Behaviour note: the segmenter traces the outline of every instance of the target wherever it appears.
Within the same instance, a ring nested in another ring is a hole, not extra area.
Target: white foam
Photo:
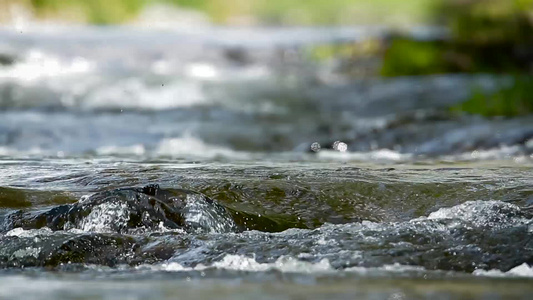
[[[275,270],[286,273],[313,273],[330,272],[334,271],[327,258],[315,263],[301,261],[295,258],[284,256],[282,256],[272,263],[259,263],[253,258],[240,255],[230,255],[228,254],[221,260],[214,263],[210,266],[206,266],[201,264],[193,268],[185,267],[180,264],[175,262],[167,263],[161,265],[157,268],[164,271],[202,271],[208,269],[219,269],[252,272],[261,272]]]
[[[329,259],[323,259],[317,263],[304,262],[294,258],[285,256],[280,257],[273,263],[258,263],[255,259],[238,255],[226,255],[223,260],[213,264],[214,267],[221,269],[225,269],[243,271],[258,271],[277,270],[282,272],[295,273],[306,273],[327,272],[333,270],[328,260]]]
[[[47,227],[42,227],[44,228],[26,230],[22,228],[15,228],[5,233],[5,236],[30,237],[33,237],[41,235],[48,235],[52,233],[51,229]]]
[[[408,271],[423,272],[428,270],[420,266],[402,265],[397,263],[390,265],[384,265],[380,267],[353,267],[344,269],[347,272],[353,272],[361,274],[377,273],[381,272],[402,273]]]
[[[219,73],[216,68],[212,65],[207,63],[191,63],[186,67],[185,72],[189,77],[200,79],[215,79],[219,77]]]
[[[497,277],[533,277],[533,266],[529,266],[528,264],[524,263],[518,266],[517,266],[506,272],[502,272],[502,271],[496,269],[490,270],[475,270],[472,274],[478,276]]]
[[[219,156],[238,159],[244,159],[248,157],[247,153],[235,151],[224,147],[206,144],[201,140],[187,133],[181,137],[163,139],[155,150],[155,155],[162,156],[180,157],[185,156],[190,156],[202,158],[213,158]]]
[[[316,263],[302,261],[292,257],[286,256],[282,256],[272,263],[263,263],[257,262],[254,258],[240,255],[225,255],[223,259],[214,263],[210,267],[200,264],[194,267],[185,267],[179,263],[173,262],[162,264],[158,266],[148,266],[150,269],[174,272],[191,271],[203,271],[209,269],[218,269],[239,271],[252,272],[263,272],[275,270],[285,273],[319,273],[338,272],[331,265],[328,259],[325,258]],[[386,265],[379,267],[355,267],[344,269],[344,272],[364,274],[380,273],[427,272],[425,268],[418,266],[403,265],[397,263],[390,265]]]
[[[56,57],[37,50],[31,50],[24,61],[16,63],[11,66],[0,68],[0,78],[13,79],[17,80],[19,82],[35,82],[44,78],[54,78],[76,74],[86,73],[94,70],[94,64],[82,57],[77,57],[69,61],[63,61]]]
[[[327,150],[322,150],[318,153],[318,157],[321,159],[349,160],[362,161],[375,161],[392,162],[409,160],[413,157],[412,154],[405,154],[395,151],[387,149],[380,149],[375,151],[365,152],[343,152]]]
[[[486,160],[505,159],[509,159],[514,157],[518,157],[522,155],[523,149],[520,145],[515,145],[511,146],[503,145],[502,146],[495,148],[484,150],[474,150],[474,151],[462,154],[457,157],[455,159],[459,158],[465,160]],[[455,158],[453,156],[452,155],[451,159]]]
[[[507,272],[506,273],[511,275],[523,277],[533,277],[533,267],[525,263],[515,267]]]

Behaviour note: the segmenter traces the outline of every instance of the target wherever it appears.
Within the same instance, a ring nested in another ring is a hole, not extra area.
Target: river
[[[354,76],[343,71],[343,60],[311,60],[310,49],[317,45],[363,41],[370,36],[386,36],[384,29],[363,27],[252,29],[206,27],[169,30],[142,28],[44,25],[0,30],[0,299],[15,299],[285,299],[528,299],[533,292],[533,117],[495,118],[458,114],[449,108],[465,100],[475,90],[492,91],[509,78],[491,75],[451,74],[393,78]],[[160,220],[152,216],[139,222],[147,226],[131,226],[136,207],[132,199],[153,199],[159,195],[144,186],[155,184],[165,193],[186,195],[185,227],[175,226],[168,213]],[[49,216],[63,208],[70,209],[62,222],[39,219],[40,213]],[[424,39],[429,31],[421,28],[410,34]],[[112,202],[90,202],[104,195]],[[73,216],[74,207],[83,212]]]

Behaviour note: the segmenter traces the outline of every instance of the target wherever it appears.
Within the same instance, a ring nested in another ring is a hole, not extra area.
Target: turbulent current
[[[368,37],[384,35],[380,29],[348,28],[235,29],[211,27],[176,30],[44,26],[0,29],[0,299],[326,299],[529,299],[533,292],[533,118],[529,116],[510,118],[489,118],[455,113],[451,108],[469,97],[473,91],[491,92],[509,83],[509,78],[485,75],[445,75],[386,79],[353,74],[343,56],[320,61],[312,56],[313,46],[334,43],[356,43]]]

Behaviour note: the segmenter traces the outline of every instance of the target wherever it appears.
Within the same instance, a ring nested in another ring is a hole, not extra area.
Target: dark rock
[[[15,63],[16,59],[14,56],[8,54],[2,53],[0,53],[0,66],[7,66],[11,65]]]
[[[50,209],[35,211],[17,211],[8,215],[4,222],[3,231],[10,230],[14,228],[33,229],[47,227],[54,231],[77,228],[85,231],[108,232],[116,232],[121,233],[133,230],[153,230],[163,228],[170,229],[201,230],[213,232],[221,232],[236,231],[237,227],[226,208],[200,193],[192,191],[177,189],[162,189],[157,185],[149,185],[142,188],[124,188],[94,194],[73,204],[58,206]]]

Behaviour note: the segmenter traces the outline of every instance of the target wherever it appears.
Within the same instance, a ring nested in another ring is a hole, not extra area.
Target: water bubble
[[[346,152],[348,147],[346,143],[339,141],[335,141],[333,144],[333,149],[338,151],[341,152]]]
[[[315,142],[311,144],[310,148],[313,152],[317,152],[320,151],[321,147],[319,143],[317,142]]]

